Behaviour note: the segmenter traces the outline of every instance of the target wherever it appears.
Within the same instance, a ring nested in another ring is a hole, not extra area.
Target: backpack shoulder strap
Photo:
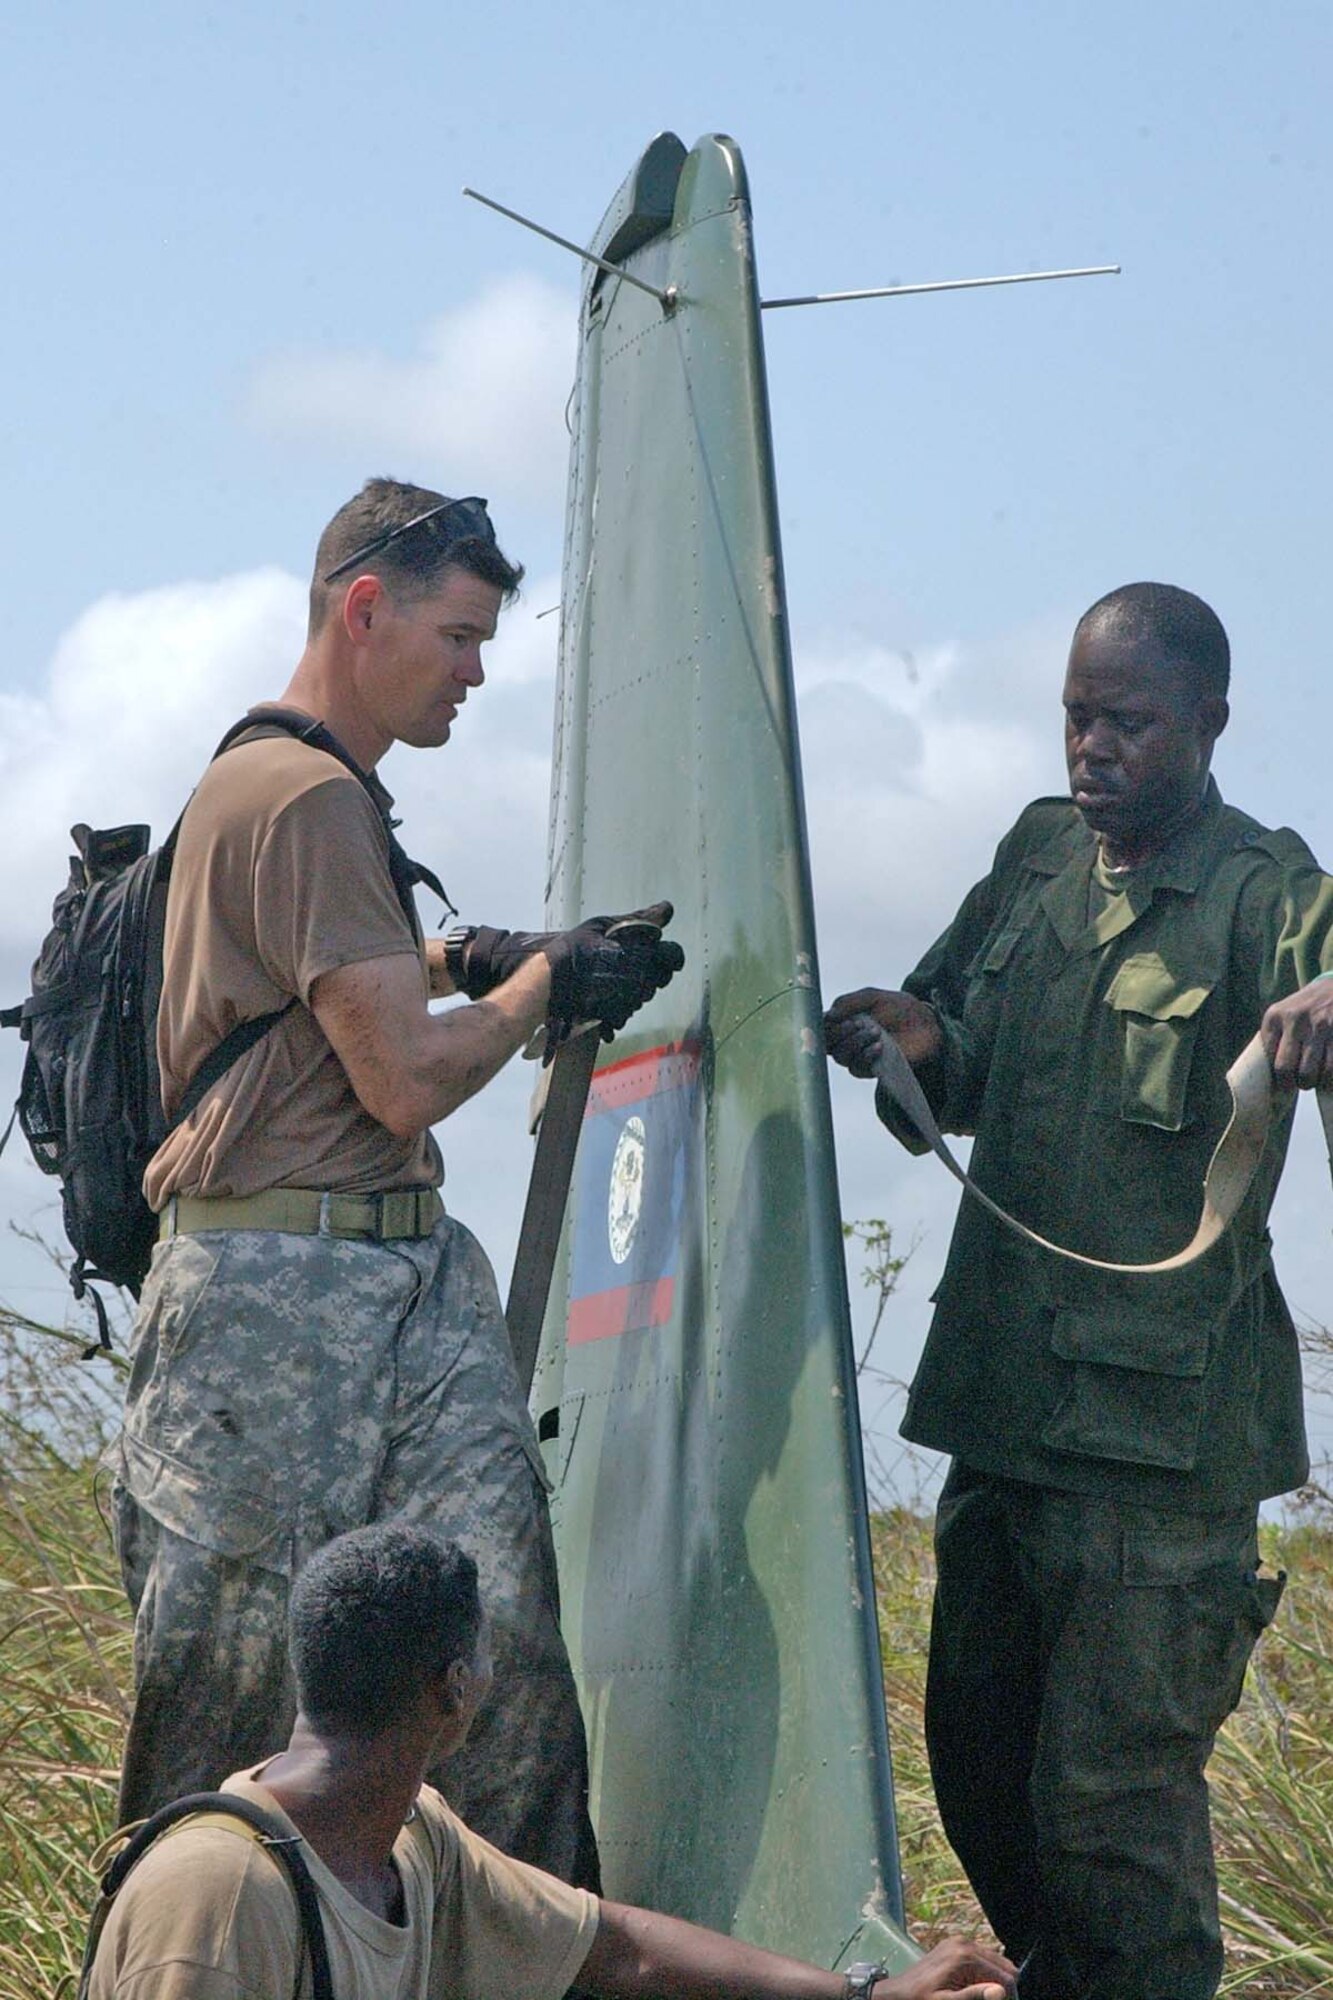
[[[267,731],[288,734],[328,754],[344,765],[365,789],[384,826],[390,852],[390,869],[394,887],[409,923],[414,932],[417,920],[411,892],[418,883],[430,889],[443,905],[446,916],[458,914],[436,872],[409,857],[396,837],[396,821],[391,819],[369,775],[325,723],[299,710],[274,706],[248,716],[228,729],[214,753],[215,759],[242,737],[251,734],[258,736]]]
[[[194,1793],[170,1803],[136,1827],[101,1879],[99,1902],[93,1914],[78,1987],[78,2000],[86,2000],[98,1943],[112,1905],[130,1872],[152,1845],[183,1822],[204,1816],[231,1821],[234,1830],[262,1845],[287,1874],[296,1901],[304,1945],[310,1959],[314,2000],[334,2000],[327,1946],[315,1885],[301,1850],[302,1840],[289,1834],[274,1816],[250,1799],[226,1791]],[[303,1959],[299,1959],[293,2000],[298,2000]]]
[[[238,1059],[267,1035],[297,1002],[295,995],[280,1007],[236,1025],[207,1056],[192,1076],[166,1129],[169,1136],[192,1114],[212,1086],[222,1078]],[[217,745],[209,762],[215,761],[244,737],[276,732],[311,741],[346,764],[369,790],[366,776],[322,723],[300,711],[276,707],[258,716],[250,713],[231,724]],[[181,813],[159,851],[158,880],[169,875],[185,812]]]
[[[260,1041],[298,1003],[295,995],[280,1007],[240,1023],[212,1050],[192,1076],[173,1114],[167,1122],[167,1133],[171,1133],[192,1114],[208,1091],[246,1051]]]

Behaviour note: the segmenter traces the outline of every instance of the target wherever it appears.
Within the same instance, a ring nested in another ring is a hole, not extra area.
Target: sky
[[[436,865],[469,921],[540,921],[557,619],[564,487],[579,278],[576,260],[460,197],[465,182],[581,241],[655,131],[732,133],[749,168],[761,292],[768,295],[1114,262],[1121,277],[768,314],[764,329],[825,993],[898,980],[947,920],[1025,800],[1064,787],[1058,691],[1073,620],[1106,589],[1145,576],[1187,585],[1216,605],[1234,645],[1233,719],[1214,766],[1228,798],[1333,854],[1322,588],[1333,428],[1327,377],[1333,16],[1323,4],[981,4],[942,7],[681,0],[667,13],[604,4],[436,5],[83,5],[54,0],[8,23],[0,164],[8,284],[0,318],[3,566],[8,625],[0,694],[0,999],[19,998],[64,870],[69,825],[148,819],[163,836],[218,735],[250,702],[279,692],[302,645],[304,580],[319,527],[369,472],[484,494],[529,583],[493,647],[488,685],[441,756],[395,750],[385,764],[412,851]],[[909,1160],[875,1127],[866,1087],[836,1077],[834,1099],[844,1215],[886,1217],[912,1255],[878,1347],[887,1374],[910,1374],[946,1246],[955,1190],[935,1162]],[[451,1206],[478,1230],[506,1281],[526,1179],[528,1074],[519,1064],[444,1130]],[[1329,1318],[1333,1212],[1317,1117],[1305,1105],[1275,1223],[1278,1263],[1298,1316]],[[62,1281],[17,1238],[0,1249],[0,1296],[35,1314],[63,1314]],[[13,1140],[0,1163],[0,1214],[57,1233],[54,1192]],[[875,1387],[866,1408],[891,1468],[892,1398]],[[0,1046],[0,1094],[17,1080],[17,1049]],[[1333,1416],[1314,1406],[1316,1437],[1333,1446]]]

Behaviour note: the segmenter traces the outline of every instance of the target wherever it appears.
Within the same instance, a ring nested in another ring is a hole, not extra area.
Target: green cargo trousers
[[[941,1494],[936,1521],[937,1580],[928,1677],[925,1732],[944,1828],[998,1937],[1016,1963],[1028,1962],[1019,1986],[1022,2000],[1210,2000],[1223,1965],[1204,1769],[1218,1728],[1238,1702],[1252,1646],[1275,1612],[1283,1579],[1258,1579],[1255,1510],[1184,1514],[993,1478],[955,1460]]]
[[[494,1685],[464,1747],[432,1778],[468,1824],[505,1851],[583,1886],[598,1887],[597,1855],[588,1812],[583,1722],[559,1625],[558,1589],[540,1451],[520,1392],[491,1267],[468,1230],[444,1217],[428,1240],[385,1243],[249,1230],[181,1235],[157,1247],[136,1323],[124,1429],[112,1451],[114,1531],[126,1590],[135,1609],[136,1698],[122,1776],[121,1819],[138,1818],[185,1791],[210,1788],[284,1745],[295,1713],[285,1636],[289,1580],[307,1555],[342,1531],[390,1517],[435,1528],[474,1555],[492,1624]]]

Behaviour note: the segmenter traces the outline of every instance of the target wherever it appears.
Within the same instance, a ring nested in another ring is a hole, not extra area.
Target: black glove
[[[445,940],[445,960],[455,989],[473,1001],[482,998],[510,977],[526,959],[552,945],[562,934],[515,932],[483,926],[465,928],[450,932]],[[597,920],[609,925],[614,919]]]
[[[446,963],[455,991],[474,1001],[485,996],[510,977],[535,953],[544,951],[551,960],[564,954],[565,940],[575,932],[529,933],[483,926],[465,926],[452,931],[444,939]],[[600,916],[582,920],[575,930],[604,936],[621,926],[644,926],[646,932],[659,933],[673,912],[667,903],[625,916]],[[661,984],[684,962],[678,946],[671,945],[666,952],[671,967]]]
[[[551,966],[551,995],[546,1024],[548,1061],[578,1021],[599,1021],[603,1038],[609,1040],[654,993],[667,985],[684,963],[684,951],[675,941],[663,939],[662,931],[674,912],[666,901],[620,917],[596,917],[541,942]]]

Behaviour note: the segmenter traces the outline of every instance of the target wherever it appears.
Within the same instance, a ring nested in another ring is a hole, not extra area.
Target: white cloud
[[[1044,631],[1000,649],[944,644],[909,657],[870,644],[798,646],[796,676],[812,866],[826,991],[867,983],[888,984],[901,977],[943,925],[972,881],[984,872],[996,842],[1025,802],[1040,791],[1062,788],[1058,655]],[[1000,657],[1015,651],[1049,658],[1049,673],[1029,672],[1024,680],[1000,670]],[[1012,692],[1008,705],[995,702],[992,690],[1000,679]]]
[[[7,972],[15,952],[35,946],[48,921],[50,901],[61,882],[70,825],[79,819],[96,826],[147,820],[163,838],[221,731],[252,702],[281,687],[302,646],[305,587],[281,571],[271,569],[209,583],[184,583],[131,596],[109,596],[92,605],[63,636],[54,655],[44,690],[34,695],[0,697],[0,847],[11,863],[0,883],[0,949]]]
[[[466,469],[469,483],[516,499],[560,505],[570,447],[563,414],[573,381],[578,317],[575,297],[532,276],[518,274],[489,283],[477,295],[428,324],[415,354],[403,359],[378,350],[298,350],[272,356],[262,364],[250,388],[247,407],[252,421],[271,434],[328,449]]]

